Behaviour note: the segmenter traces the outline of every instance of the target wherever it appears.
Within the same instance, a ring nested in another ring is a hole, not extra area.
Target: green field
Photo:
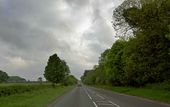
[[[113,91],[114,92],[116,92],[130,95],[137,96],[149,99],[158,101],[168,103],[170,103],[170,90],[165,87],[164,87],[161,85],[149,85],[145,87],[140,88],[130,87],[119,87],[107,86],[99,85],[101,86],[96,86],[94,87],[101,88]]]
[[[3,107],[45,107],[53,101],[58,97],[62,95],[66,92],[70,90],[71,88],[72,90],[72,86],[57,86],[54,88],[50,87],[52,86],[48,84],[45,84],[45,86],[40,85],[36,84],[33,85],[29,84],[19,84],[19,86],[24,87],[28,86],[29,85],[34,87],[35,86],[36,88],[32,90],[27,92],[28,91],[21,93],[19,93],[7,96],[1,96],[0,99],[0,106]],[[15,84],[16,85],[10,84],[11,85],[7,84],[2,84],[4,85],[0,85],[0,87],[7,87],[14,86],[18,86],[18,83],[17,85]],[[37,88],[38,87],[40,88]]]

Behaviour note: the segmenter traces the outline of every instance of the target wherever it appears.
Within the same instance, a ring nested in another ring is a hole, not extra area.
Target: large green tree
[[[65,61],[60,59],[57,55],[58,54],[55,54],[51,56],[50,57],[48,61],[47,66],[45,68],[44,75],[47,80],[53,83],[60,83],[64,82],[65,78],[67,77],[70,72],[69,68]]]
[[[124,49],[123,56],[122,55],[123,60],[124,68],[123,66],[124,73],[124,77],[126,84],[126,85],[139,86],[149,83],[160,82],[164,81],[168,79],[169,79],[170,73],[170,56],[168,55],[168,51],[170,46],[170,42],[168,39],[168,33],[169,31],[168,26],[170,23],[170,18],[169,20],[170,14],[169,15],[170,7],[170,0],[125,0],[125,2],[117,8],[114,12],[115,24],[114,23],[115,28],[123,29],[127,29],[123,32],[133,31],[133,37],[129,39],[128,37],[127,41],[128,39],[128,43],[127,45]]]
[[[9,77],[7,73],[0,70],[0,84],[2,82],[6,82],[7,81]]]

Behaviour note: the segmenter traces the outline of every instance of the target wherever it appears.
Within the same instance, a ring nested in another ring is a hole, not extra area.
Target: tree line
[[[84,83],[89,85],[100,84],[110,84],[116,86],[133,86],[138,87],[143,86],[150,83],[158,83],[166,81],[170,81],[170,0],[125,0],[121,5],[114,10],[113,15],[113,26],[117,33],[118,41],[114,42],[111,48],[104,51],[99,58],[98,65],[95,65],[92,70],[85,70],[84,74],[81,78]]]
[[[18,76],[10,76],[5,72],[1,70],[0,71],[0,83],[8,83],[6,82],[11,83],[15,83],[22,82],[26,82],[26,80],[25,79]]]

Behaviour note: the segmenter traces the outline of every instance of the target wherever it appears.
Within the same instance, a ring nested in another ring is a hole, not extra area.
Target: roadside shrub
[[[161,90],[170,91],[170,80],[168,81],[167,81],[160,83],[151,84],[147,84],[146,87],[152,89]]]
[[[15,94],[26,93],[24,92],[29,92],[42,89],[44,88],[48,88],[51,86],[49,85],[12,85],[10,86],[0,86],[0,97],[7,96]]]

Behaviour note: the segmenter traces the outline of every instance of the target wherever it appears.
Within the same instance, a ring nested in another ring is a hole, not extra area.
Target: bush
[[[170,81],[164,81],[166,82],[152,84],[148,84],[146,87],[151,89],[162,90],[166,91],[170,91]]]
[[[48,85],[12,85],[10,86],[0,86],[0,97],[7,96],[15,94],[26,93],[24,92],[29,92],[42,89],[45,88],[51,87]]]

